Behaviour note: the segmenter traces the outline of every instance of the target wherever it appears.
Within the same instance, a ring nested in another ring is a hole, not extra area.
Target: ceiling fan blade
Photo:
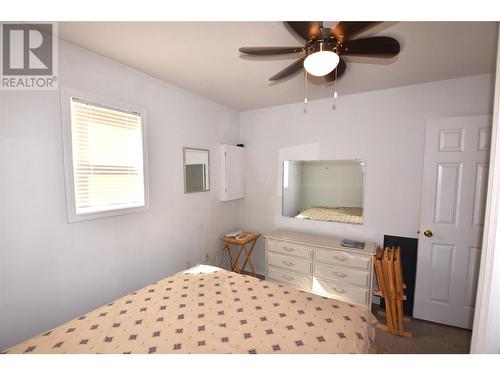
[[[344,73],[346,69],[346,64],[341,58],[336,68],[336,69],[326,75],[325,78],[327,82],[331,82],[339,79]]]
[[[298,53],[303,51],[303,47],[243,47],[239,48],[240,52],[251,55],[276,55],[294,53]]]
[[[270,81],[276,81],[293,74],[299,71],[303,68],[303,64],[305,57],[302,58],[289,65],[285,68],[276,74],[269,78]]]
[[[340,43],[351,39],[355,36],[364,31],[380,23],[380,22],[376,21],[371,22],[340,22],[333,28],[331,32]]]
[[[311,21],[301,22],[293,21],[289,21],[291,22],[286,22],[297,34],[306,40],[310,40],[314,38],[318,39],[322,39],[323,36],[320,27],[321,22]]]
[[[342,47],[341,52],[342,55],[356,55],[387,58],[395,56],[400,52],[400,45],[398,41],[389,37],[373,37],[367,38],[357,39],[345,42]]]

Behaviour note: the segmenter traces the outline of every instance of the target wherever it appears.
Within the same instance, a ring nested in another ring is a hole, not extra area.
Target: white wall
[[[0,91],[0,349],[3,349],[115,299],[127,293],[186,268],[187,264],[204,261],[206,252],[213,253],[221,248],[218,236],[237,228],[237,202],[220,202],[218,198],[220,178],[218,144],[223,143],[235,144],[238,139],[238,114],[234,111],[125,66],[65,43],[60,44],[60,81],[62,85],[145,107],[147,111],[151,209],[147,212],[71,224],[67,224],[63,167],[60,104],[59,92]],[[183,146],[210,148],[212,183],[210,192],[183,194]]]
[[[303,113],[303,104],[299,103],[244,112],[240,113],[240,140],[246,146],[246,194],[239,207],[239,224],[242,229],[266,234],[277,228],[285,228],[303,231],[343,236],[355,239],[368,239],[382,242],[384,234],[417,237],[424,144],[424,129],[426,119],[492,113],[492,75],[480,75],[456,79],[338,97],[336,110],[332,109],[332,99],[325,99],[309,102],[307,113]],[[288,159],[301,159],[301,155],[308,159],[366,159],[365,204],[365,219],[363,225],[332,223],[281,217],[280,176],[280,163],[285,152]],[[263,240],[259,240],[254,255],[254,263],[261,274],[264,267]],[[293,157],[293,149],[298,149],[298,157]]]

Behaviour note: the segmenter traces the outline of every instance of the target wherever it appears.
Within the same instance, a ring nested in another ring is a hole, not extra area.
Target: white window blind
[[[75,203],[76,215],[145,206],[143,147],[143,141],[141,118],[140,114],[133,112],[127,112],[71,97],[71,136]]]

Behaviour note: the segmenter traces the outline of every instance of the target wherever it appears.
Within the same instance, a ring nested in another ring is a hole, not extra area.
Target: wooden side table
[[[221,236],[221,240],[225,243],[225,248],[230,256],[231,269],[233,272],[249,274],[256,277],[256,273],[253,265],[251,261],[251,255],[255,246],[257,240],[261,235],[258,233],[246,233],[246,237],[238,239],[230,237]],[[238,262],[242,253],[244,253],[245,259],[243,264],[241,268],[238,268]],[[234,254],[231,250],[231,245],[236,245],[240,247]],[[245,268],[247,264],[250,266],[251,272],[245,271]],[[251,248],[247,250],[246,245],[251,243]]]

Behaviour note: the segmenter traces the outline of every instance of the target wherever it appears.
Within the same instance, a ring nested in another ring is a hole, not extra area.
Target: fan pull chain
[[[308,101],[307,96],[307,71],[304,69],[305,74],[304,75],[305,79],[304,84],[304,105],[303,112],[306,113],[307,113],[307,105]]]
[[[337,88],[336,90],[337,80],[337,67],[335,70],[334,91],[333,98],[334,98],[332,108],[333,109],[335,110],[336,108],[336,100],[338,97]]]

